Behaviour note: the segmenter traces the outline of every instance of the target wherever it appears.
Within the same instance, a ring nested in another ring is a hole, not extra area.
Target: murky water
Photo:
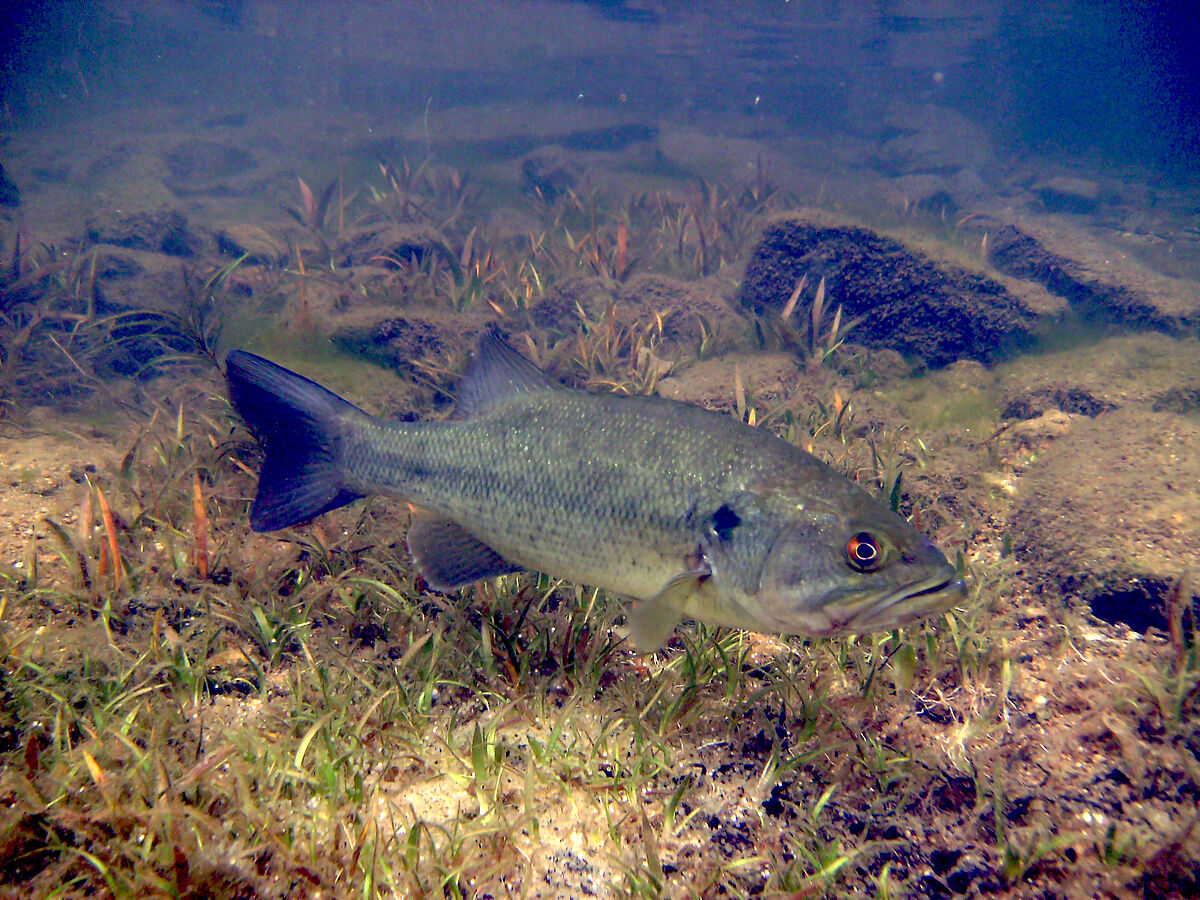
[[[0,880],[30,892],[108,890],[115,894],[483,896],[984,894],[1085,897],[1194,891],[1198,879],[1195,583],[1200,496],[1200,22],[1188,3],[739,2],[120,2],[10,3],[0,38],[0,738]],[[411,510],[399,501],[364,501],[271,536],[247,528],[260,450],[225,400],[224,355],[237,346],[283,362],[376,414],[406,420],[445,418],[477,338],[490,326],[554,377],[585,390],[658,395],[726,413],[815,453],[956,557],[971,587],[966,603],[926,623],[854,640],[809,640],[684,626],[660,655],[628,649],[625,600],[534,572],[439,595],[415,571],[403,541]]]

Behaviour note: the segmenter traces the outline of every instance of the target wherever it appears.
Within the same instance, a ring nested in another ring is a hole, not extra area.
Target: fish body
[[[939,549],[868,493],[808,453],[760,429],[693,406],[655,397],[625,397],[565,389],[493,335],[486,336],[461,386],[456,419],[436,424],[378,420],[303,377],[243,351],[230,353],[227,366],[232,402],[264,445],[264,462],[250,523],[259,532],[288,527],[369,494],[400,497],[422,509],[409,528],[408,543],[418,569],[436,590],[456,590],[486,577],[529,569],[605,588],[635,601],[630,621],[634,642],[649,649],[663,643],[680,617],[767,632],[823,636],[896,627],[946,608],[964,597],[963,585]]]

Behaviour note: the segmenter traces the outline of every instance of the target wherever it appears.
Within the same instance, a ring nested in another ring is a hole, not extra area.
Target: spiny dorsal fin
[[[469,418],[494,405],[526,395],[563,389],[561,385],[527,359],[511,348],[500,336],[495,328],[489,328],[481,338],[479,347],[458,388],[456,418]]]

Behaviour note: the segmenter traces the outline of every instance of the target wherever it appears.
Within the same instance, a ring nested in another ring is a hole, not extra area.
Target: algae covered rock
[[[614,326],[626,329],[661,321],[661,353],[674,359],[698,355],[702,346],[706,356],[727,350],[744,328],[743,320],[723,294],[720,282],[716,279],[689,281],[653,274],[640,274],[625,282],[592,276],[571,277],[556,283],[541,302],[529,312],[532,325],[559,336],[572,334],[582,325],[581,312],[594,322],[606,319],[611,307]]]
[[[465,357],[474,347],[489,318],[482,315],[434,310],[366,308],[349,312],[336,318],[329,336],[334,344],[355,355],[385,367],[405,371],[410,371],[415,363],[432,358]]]
[[[1200,286],[1196,282],[1175,278],[1147,269],[1125,253],[1103,243],[1078,230],[1015,219],[1011,221],[997,221],[989,235],[989,261],[1004,273],[1044,285],[1048,290],[1066,299],[1075,313],[1087,319],[1137,328],[1151,328],[1174,334],[1193,333],[1200,324]]]
[[[807,275],[810,291],[822,277],[826,280],[826,307],[843,307],[843,322],[856,321],[849,339],[864,346],[889,348],[919,358],[932,367],[941,367],[964,357],[988,362],[1028,344],[1067,307],[1036,284],[1007,283],[874,230],[821,212],[807,210],[778,216],[769,222],[748,264],[739,297],[743,306],[756,313],[783,308],[800,280]]]
[[[287,253],[286,247],[262,227],[249,223],[234,222],[220,226],[215,230],[218,250],[233,256],[244,256],[246,262],[251,264],[268,265],[278,264],[285,260]]]
[[[93,243],[108,244],[133,250],[146,251],[172,256],[191,258],[206,248],[206,239],[191,227],[186,217],[176,209],[162,206],[156,209],[141,211],[115,217],[105,221],[93,220],[87,226],[87,239]]]
[[[345,264],[354,266],[371,265],[398,265],[410,258],[423,259],[430,254],[439,257],[453,270],[458,271],[458,259],[450,248],[448,238],[440,231],[432,226],[418,223],[392,223],[375,226],[368,226],[348,231],[342,245]]]

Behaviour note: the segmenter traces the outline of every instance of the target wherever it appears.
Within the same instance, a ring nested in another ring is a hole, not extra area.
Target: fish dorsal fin
[[[495,328],[489,328],[482,337],[478,349],[459,386],[455,418],[469,418],[495,405],[527,395],[562,389],[561,385],[534,364],[511,348],[500,336]]]
[[[473,536],[455,522],[431,515],[422,514],[414,517],[408,530],[407,544],[418,570],[434,590],[446,592],[462,589],[479,580],[520,571],[522,567],[509,562],[493,549]]]

